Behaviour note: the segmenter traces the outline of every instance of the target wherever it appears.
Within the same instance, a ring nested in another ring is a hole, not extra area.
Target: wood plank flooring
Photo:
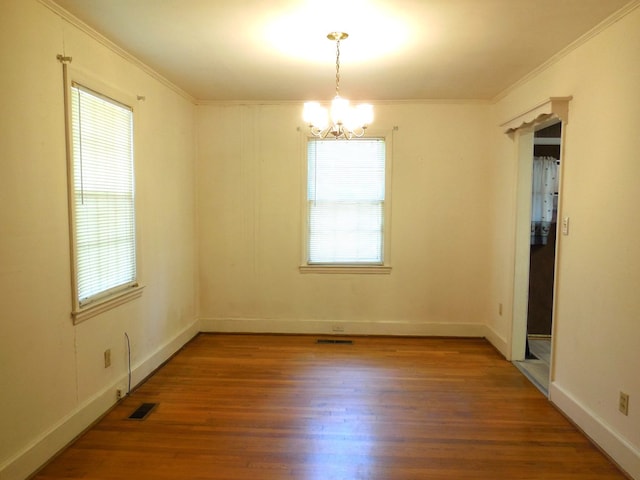
[[[34,478],[39,479],[138,479],[249,480],[292,479],[301,480],[410,479],[620,479],[624,477],[583,435],[579,433],[513,365],[502,358],[484,339],[350,337],[354,344],[316,344],[317,337],[201,334],[188,344],[182,351]],[[143,422],[126,419],[144,401],[159,404]]]

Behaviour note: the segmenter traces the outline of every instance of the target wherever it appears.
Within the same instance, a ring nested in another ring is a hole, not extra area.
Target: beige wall
[[[333,324],[343,325],[345,333],[435,334],[481,335],[488,318],[487,297],[491,287],[489,254],[494,226],[489,220],[493,172],[487,166],[487,104],[411,104],[377,105],[374,127],[393,135],[390,236],[391,275],[302,274],[297,268],[301,265],[305,178],[304,135],[296,130],[301,123],[301,105],[211,105],[198,107],[199,144],[198,187],[201,300],[200,310],[205,330],[330,332]]]
[[[0,57],[2,61],[0,135],[0,433],[0,479],[23,478],[115,402],[116,387],[126,387],[126,351],[125,330],[131,338],[134,384],[196,332],[195,197],[193,192],[195,147],[194,104],[33,0],[0,1]],[[70,318],[71,300],[62,68],[55,55],[63,53],[73,58],[72,67],[92,73],[97,79],[133,96],[145,95],[147,101],[134,105],[136,126],[136,174],[141,280],[146,286],[142,298],[74,326]],[[111,348],[112,366],[104,369],[103,352]]]
[[[34,0],[0,2],[0,50],[4,68],[0,80],[3,112],[0,118],[0,312],[0,479],[23,478],[115,402],[115,389],[126,385],[126,332],[131,336],[135,384],[198,330],[328,332],[337,324],[348,333],[486,335],[504,354],[509,350],[512,316],[517,147],[497,126],[549,96],[572,95],[564,158],[562,213],[571,217],[571,235],[561,238],[555,342],[555,369],[550,398],[631,473],[640,479],[639,363],[640,251],[637,247],[640,161],[640,88],[640,8],[636,10],[491,105],[478,103],[377,104],[375,127],[393,133],[390,275],[325,275],[300,273],[304,192],[304,154],[299,105],[194,105],[185,95]],[[129,94],[147,97],[136,106],[136,164],[141,277],[146,287],[142,298],[73,327],[71,319],[67,202],[61,67],[54,57],[61,52],[73,58],[72,65]],[[631,394],[629,417],[617,413],[618,390]],[[110,347],[113,366],[105,370],[102,355]]]
[[[573,95],[565,131],[565,140],[562,173],[562,195],[561,216],[570,216],[570,232],[568,236],[559,236],[559,261],[554,339],[555,355],[551,398],[636,478],[640,478],[640,330],[640,250],[639,246],[640,164],[640,7],[527,82],[517,87],[495,105],[494,116],[496,150],[507,166],[501,177],[500,201],[493,207],[499,223],[512,225],[514,210],[500,203],[515,194],[512,188],[516,162],[514,142],[501,132],[496,126],[550,96]],[[494,267],[498,275],[509,271],[513,249],[505,229],[501,243],[506,247],[504,261]],[[508,339],[511,318],[493,316],[490,326]],[[630,394],[629,417],[617,412],[619,390]],[[510,296],[506,280],[503,297]]]

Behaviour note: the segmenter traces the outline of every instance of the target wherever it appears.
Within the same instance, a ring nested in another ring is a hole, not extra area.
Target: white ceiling
[[[58,4],[197,99],[203,101],[245,101],[328,100],[333,96],[335,87],[335,44],[325,38],[333,30],[347,31],[350,36],[341,43],[341,94],[355,100],[492,99],[630,2],[626,0],[53,0]]]

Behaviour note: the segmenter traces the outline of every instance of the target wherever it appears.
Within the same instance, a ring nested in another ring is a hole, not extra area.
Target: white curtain
[[[549,157],[534,157],[533,162],[533,182],[531,219],[531,245],[546,245],[547,243],[552,221],[554,220],[554,195],[557,191],[557,187],[558,183],[557,179],[558,167],[555,158]]]

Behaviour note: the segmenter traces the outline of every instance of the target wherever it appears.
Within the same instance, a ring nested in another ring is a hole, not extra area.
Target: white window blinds
[[[136,266],[133,149],[133,114],[132,109],[74,83],[71,88],[72,135],[73,147],[73,181],[74,243],[77,300],[80,306],[134,285],[136,281]]]
[[[383,242],[385,187],[385,142],[381,137],[343,141],[332,139],[327,140],[309,139],[308,144],[308,264],[383,264]]]

